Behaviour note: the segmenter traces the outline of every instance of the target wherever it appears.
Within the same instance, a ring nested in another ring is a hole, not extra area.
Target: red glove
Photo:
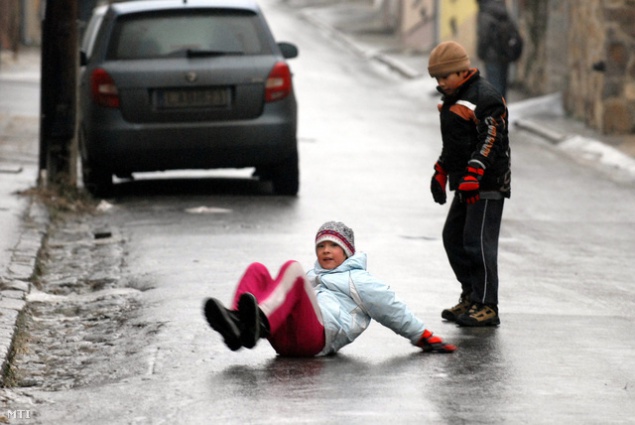
[[[461,201],[470,204],[474,204],[480,200],[480,182],[485,170],[478,166],[468,165],[466,173],[459,183],[458,190]]]
[[[431,192],[436,203],[443,204],[446,202],[447,197],[446,193],[447,173],[443,168],[441,164],[437,161],[434,166],[435,172],[431,180]]]
[[[416,345],[421,348],[422,348],[423,352],[446,353],[451,353],[457,350],[457,346],[443,342],[442,338],[438,336],[434,336],[433,333],[426,329],[423,333],[420,339]]]

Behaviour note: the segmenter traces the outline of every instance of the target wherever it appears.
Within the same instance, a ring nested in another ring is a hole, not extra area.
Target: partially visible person
[[[498,243],[504,203],[511,193],[511,155],[508,137],[508,111],[503,97],[488,81],[481,77],[478,69],[471,67],[470,59],[464,47],[452,40],[440,44],[433,49],[429,58],[428,73],[438,81],[438,89],[443,95],[439,106],[442,143],[441,153],[435,165],[430,187],[434,201],[442,205],[447,201],[446,185],[455,192],[442,233],[444,248],[454,273],[461,286],[461,291],[458,304],[442,311],[442,317],[461,326],[495,326],[500,324],[498,304]]]
[[[456,350],[455,346],[447,343],[430,331],[395,294],[390,287],[374,277],[366,269],[366,253],[356,253],[353,230],[343,223],[330,221],[320,227],[315,238],[317,260],[314,267],[306,275],[298,262],[288,261],[281,268],[276,279],[272,278],[265,266],[259,263],[252,263],[246,270],[235,291],[232,308],[227,310],[219,300],[212,298],[207,299],[204,306],[205,317],[212,328],[221,334],[226,344],[233,352],[243,347],[253,348],[260,338],[267,338],[274,349],[280,356],[307,357],[333,354],[352,342],[367,328],[372,318],[407,339],[425,352],[450,353]]]
[[[522,51],[522,39],[518,33],[516,26],[508,12],[504,0],[477,0],[479,7],[477,22],[477,55],[483,61],[485,69],[485,77],[499,92],[503,97],[507,96],[508,75],[510,63],[518,59]]]

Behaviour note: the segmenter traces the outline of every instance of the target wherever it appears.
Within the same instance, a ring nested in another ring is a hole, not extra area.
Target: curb
[[[325,32],[331,38],[343,45],[357,55],[368,60],[374,60],[386,66],[399,74],[403,77],[409,79],[417,79],[423,76],[420,72],[385,54],[380,51],[370,49],[366,49],[360,46],[353,37],[327,23],[321,19],[311,14],[311,10],[301,10],[297,13],[302,19]]]
[[[536,116],[535,111],[542,113],[548,113],[554,116],[564,117],[565,113],[562,107],[562,94],[559,92],[548,95],[532,98],[509,105],[510,112],[521,116],[509,122],[519,130],[534,134],[566,154],[578,160],[593,164],[599,169],[617,177],[621,180],[628,181],[635,181],[635,159],[606,143],[597,139],[580,135],[575,130],[568,132],[566,127],[556,130],[546,127]]]
[[[555,131],[546,128],[540,125],[534,121],[529,119],[525,119],[521,118],[514,121],[515,127],[521,130],[524,130],[539,136],[543,138],[552,144],[556,145],[562,142],[566,139],[565,135]]]
[[[635,159],[623,153],[617,149],[598,140],[574,134],[569,135],[551,130],[530,119],[521,118],[514,121],[514,125],[519,129],[536,135],[540,137],[563,152],[583,161],[588,161],[596,164],[598,168],[608,172],[612,174],[617,172],[622,174],[620,180],[629,181],[635,181]]]
[[[31,278],[36,271],[38,255],[45,237],[49,218],[48,211],[32,196],[28,201],[28,205],[23,213],[21,222],[23,228],[18,240],[12,251],[11,259],[4,276],[0,276],[0,359],[1,365],[0,384],[4,386],[10,361],[13,355],[15,338],[17,333],[19,319],[26,306],[26,296],[31,290]]]
[[[311,10],[301,9],[303,10],[298,11],[298,15],[304,20],[316,27],[322,30],[330,37],[344,45],[355,53],[363,57],[368,57],[366,50],[361,48],[354,40],[353,38],[329,24],[311,14]]]
[[[24,181],[16,185],[8,183],[3,188],[3,196],[15,197],[18,201],[10,211],[12,219],[7,225],[12,225],[12,239],[6,239],[3,248],[2,266],[0,270],[0,362],[2,368],[0,372],[0,385],[5,385],[10,371],[10,363],[14,354],[16,339],[21,321],[27,307],[26,297],[32,288],[31,282],[37,270],[38,258],[48,230],[49,216],[46,206],[36,197],[27,192],[20,194],[21,190],[28,189],[31,185],[24,187]],[[3,55],[0,82],[8,86],[17,83],[29,83],[37,84],[40,80],[40,48],[25,48],[20,50],[19,58],[13,59]],[[11,159],[12,148],[9,144],[9,155],[5,156],[5,141],[0,144],[0,155],[7,159],[0,169],[0,173],[9,173],[13,174],[25,172],[27,168],[31,171],[30,166],[18,161],[14,163]],[[0,132],[5,136],[15,117],[21,117],[21,113],[6,107],[0,114]],[[7,140],[7,143],[22,143],[21,141]]]
[[[402,63],[398,60],[392,58],[382,53],[377,53],[377,54],[370,56],[369,55],[370,59],[374,59],[382,63],[387,66],[392,70],[400,74],[404,78],[412,80],[422,78],[424,74]]]
[[[514,125],[518,129],[527,131],[543,138],[547,141],[553,144],[558,144],[567,138],[565,134],[539,124],[536,120],[532,118],[536,111],[548,112],[554,116],[564,116],[564,111],[562,107],[562,94],[559,92],[519,101],[509,105],[510,117],[512,114],[521,118],[510,119],[510,125]]]

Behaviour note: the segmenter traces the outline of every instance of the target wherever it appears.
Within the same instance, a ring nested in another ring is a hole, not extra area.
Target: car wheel
[[[275,165],[271,169],[271,178],[273,189],[276,194],[288,196],[296,196],[299,190],[299,163],[297,150],[292,155],[288,157],[283,161]]]
[[[80,131],[78,132],[79,146],[82,169],[82,179],[85,189],[94,196],[99,197],[105,197],[111,194],[113,186],[112,179],[112,174],[102,167],[100,167],[90,162],[87,158],[88,156],[84,131],[80,125]]]

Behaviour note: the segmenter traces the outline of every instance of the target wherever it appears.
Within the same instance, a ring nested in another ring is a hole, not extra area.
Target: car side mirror
[[[79,58],[79,63],[80,67],[86,66],[88,62],[88,60],[86,52],[82,51],[80,51]]]
[[[299,53],[297,46],[293,44],[286,42],[279,42],[281,43],[277,43],[284,58],[289,59],[297,57]]]

